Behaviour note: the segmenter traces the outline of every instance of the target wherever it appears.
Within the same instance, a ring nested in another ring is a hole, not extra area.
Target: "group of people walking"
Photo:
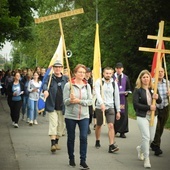
[[[115,135],[120,134],[120,138],[126,138],[126,133],[129,132],[128,123],[128,103],[127,98],[131,91],[130,81],[127,75],[123,73],[124,68],[122,63],[117,63],[115,67],[115,74],[113,68],[109,67],[104,68],[102,73],[103,77],[95,82],[93,82],[91,69],[86,67],[85,65],[79,64],[74,68],[73,75],[71,78],[63,74],[63,65],[60,61],[56,61],[53,66],[53,74],[48,76],[42,85],[42,88],[46,102],[45,109],[49,116],[49,129],[48,134],[51,141],[51,152],[53,153],[61,149],[59,143],[59,139],[62,135],[65,129],[67,130],[67,148],[69,160],[69,164],[72,168],[76,166],[74,152],[75,144],[75,133],[76,125],[78,125],[80,133],[80,169],[90,169],[86,162],[87,148],[87,137],[91,132],[89,124],[92,122],[92,116],[96,118],[95,135],[96,139],[94,145],[98,150],[101,146],[100,136],[103,124],[107,123],[108,131],[108,152],[113,153],[118,151],[119,147],[115,142]],[[137,118],[137,122],[142,138],[141,144],[136,147],[138,159],[144,160],[144,168],[151,168],[149,153],[150,148],[154,151],[156,156],[158,156],[163,153],[160,147],[164,127],[169,115],[169,105],[168,96],[170,96],[170,90],[166,85],[166,81],[164,78],[164,69],[160,67],[158,82],[158,90],[156,94],[152,93],[154,89],[152,77],[148,70],[142,70],[137,79],[135,88],[133,92],[133,105]],[[21,106],[23,115],[25,114],[25,107],[22,107],[22,101],[26,104],[28,100],[27,116],[30,125],[34,124],[38,124],[36,117],[37,117],[37,101],[39,97],[39,91],[42,82],[38,80],[39,75],[38,71],[34,71],[33,76],[27,75],[24,84],[20,81],[20,75],[17,71],[14,76],[14,80],[9,84],[7,92],[8,96],[8,103],[10,107],[11,114],[11,118],[15,127],[17,128]],[[154,125],[150,127],[151,112],[155,112],[154,117]],[[152,99],[156,100],[156,105],[152,104]],[[94,94],[96,99],[95,104],[93,104],[93,100]]]
[[[41,82],[39,79],[39,73],[36,71],[32,72],[28,72],[24,69],[22,74],[20,71],[16,71],[11,74],[10,75],[10,80],[7,76],[4,80],[9,80],[11,81],[4,81],[6,82],[3,90],[5,95],[7,96],[8,106],[9,104],[10,109],[10,113],[12,121],[12,125],[16,128],[19,128],[18,121],[19,123],[20,113],[20,109],[22,112],[22,117],[23,121],[26,114],[26,121],[32,126],[33,124],[37,125],[38,124],[37,119],[37,102],[39,98],[39,91],[41,86]]]

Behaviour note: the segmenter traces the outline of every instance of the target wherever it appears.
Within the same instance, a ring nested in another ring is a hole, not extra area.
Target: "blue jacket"
[[[50,76],[49,75],[45,81],[44,80],[43,91],[46,91],[46,89],[49,93],[49,95],[46,100],[45,106],[45,110],[49,112],[53,112],[55,109],[55,104],[57,91],[58,85],[56,79],[56,77],[53,73],[49,89],[48,88],[48,84]],[[61,86],[62,92],[63,90],[65,85],[68,81],[68,77],[64,75],[62,75],[62,79]],[[63,101],[62,100],[63,105],[62,103],[62,109],[64,115],[64,110],[65,110]]]

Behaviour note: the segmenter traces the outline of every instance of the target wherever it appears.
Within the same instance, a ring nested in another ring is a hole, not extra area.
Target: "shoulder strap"
[[[115,82],[113,80],[112,84],[114,90],[115,88]],[[102,79],[102,87],[104,83],[104,82]],[[114,95],[114,92],[113,93]]]

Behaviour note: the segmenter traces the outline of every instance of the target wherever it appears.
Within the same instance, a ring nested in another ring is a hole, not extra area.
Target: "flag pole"
[[[169,83],[167,71],[166,62],[165,55],[164,53],[163,58],[164,63],[165,75],[166,79],[167,91],[169,91]],[[168,100],[170,104],[170,96],[168,96]]]
[[[63,30],[61,19],[59,16],[59,22],[60,30],[63,42],[63,47],[66,61],[66,66],[68,70],[68,76],[70,84],[71,93],[73,93],[73,91],[71,83],[71,77],[69,64],[67,54],[65,42]]]
[[[99,33],[99,25],[98,25],[98,20],[100,19],[98,18],[98,0],[96,0],[96,28],[98,30],[98,33]],[[100,77],[101,96],[102,96],[102,98],[104,100],[103,86],[102,86],[102,77]],[[106,120],[105,120],[105,111],[102,112],[103,115],[103,125],[105,125]],[[100,66],[101,66],[101,59],[100,59]],[[101,69],[101,68],[100,68]],[[100,70],[101,71],[101,70]]]

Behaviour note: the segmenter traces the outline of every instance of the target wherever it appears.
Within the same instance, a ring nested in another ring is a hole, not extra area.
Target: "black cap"
[[[119,61],[116,65],[116,68],[123,68],[123,64],[120,62]]]
[[[91,70],[88,66],[86,69],[86,72],[91,72]]]
[[[61,61],[59,60],[58,60],[54,63],[53,67],[58,67],[56,66],[60,67],[63,67],[63,65]]]

